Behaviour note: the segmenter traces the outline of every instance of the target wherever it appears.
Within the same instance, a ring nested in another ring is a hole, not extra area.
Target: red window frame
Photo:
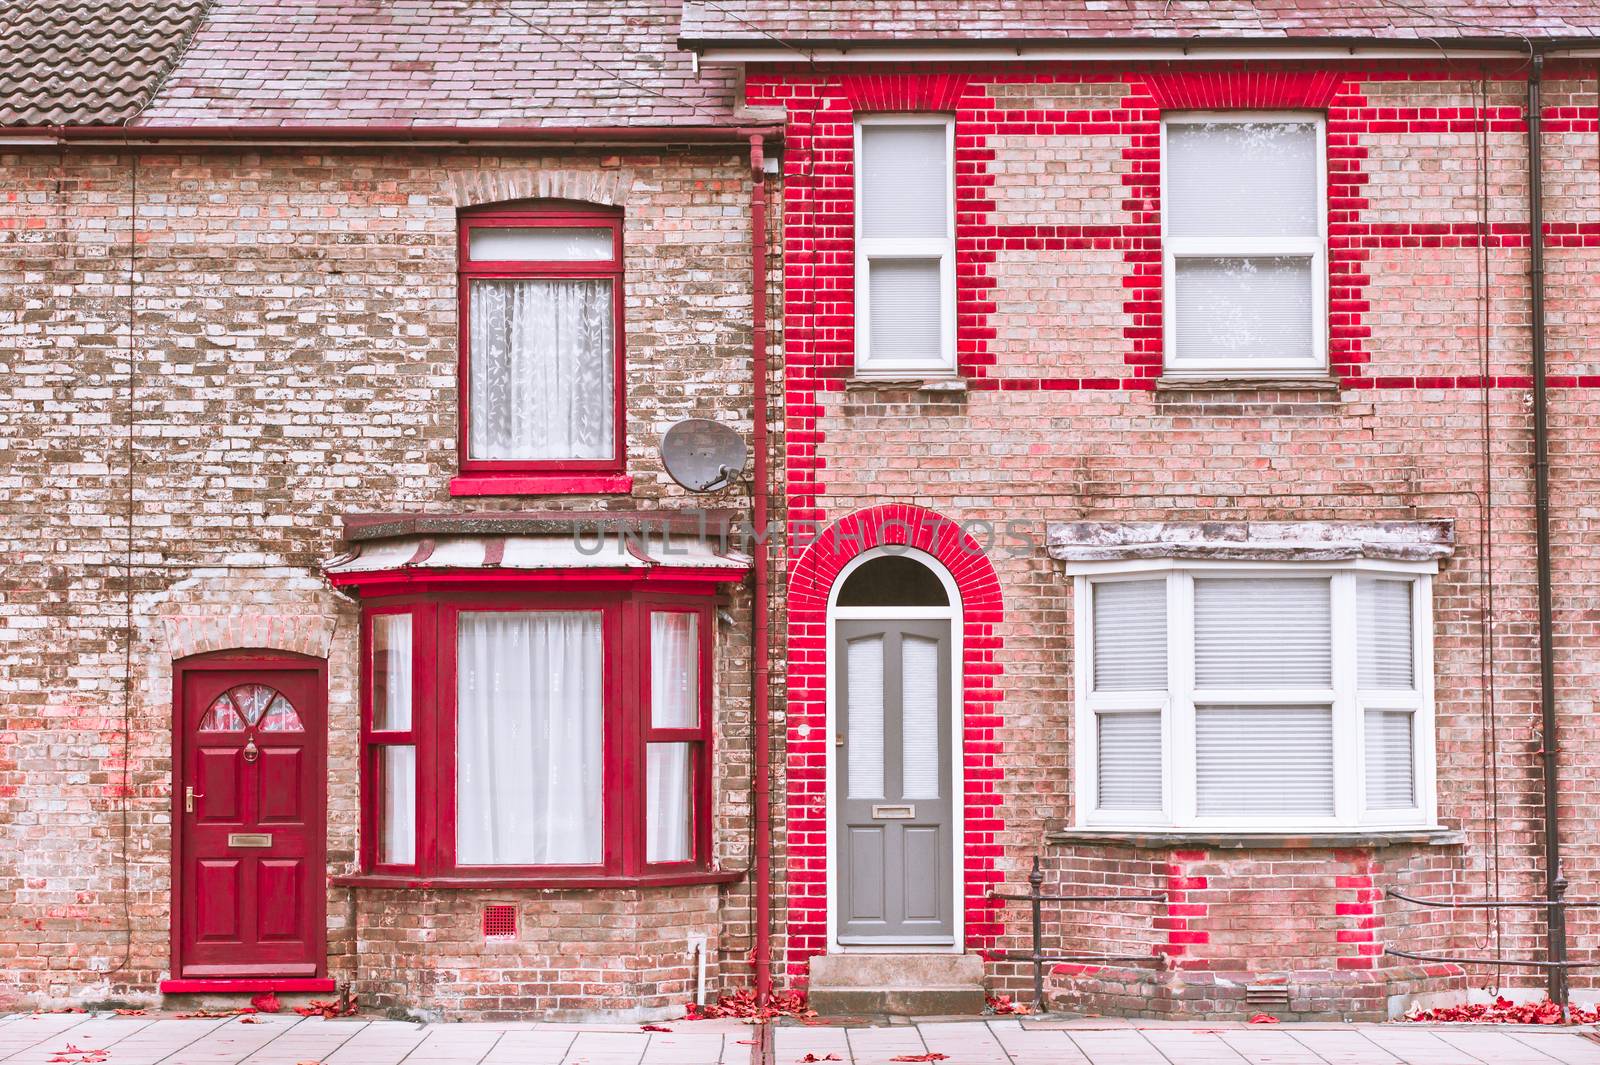
[[[458,416],[458,452],[460,472],[475,475],[543,473],[624,473],[627,465],[625,412],[626,408],[623,217],[620,210],[587,205],[564,205],[545,208],[497,209],[462,213],[458,220],[458,319],[459,323]],[[473,459],[470,450],[471,402],[471,286],[474,280],[540,278],[608,279],[612,284],[614,395],[612,457],[607,459],[503,460]],[[609,229],[612,237],[612,258],[608,261],[539,261],[471,260],[470,241],[473,230],[481,228],[584,228]]]
[[[592,589],[553,591],[472,591],[400,596],[364,602],[361,621],[362,807],[362,875],[420,881],[507,882],[580,886],[608,881],[695,876],[712,872],[712,718],[714,602],[710,595]],[[539,611],[601,611],[604,638],[603,859],[599,865],[460,866],[455,859],[457,800],[456,777],[457,620],[462,613],[482,611],[532,612]],[[697,615],[700,721],[695,729],[658,730],[650,728],[650,614],[660,609]],[[646,745],[652,740],[697,743],[691,762],[691,858],[684,862],[650,864],[646,860]],[[373,730],[373,620],[394,613],[410,613],[413,620],[412,729],[408,732]],[[417,746],[416,862],[408,866],[379,862],[378,835],[382,804],[382,748],[410,741]]]

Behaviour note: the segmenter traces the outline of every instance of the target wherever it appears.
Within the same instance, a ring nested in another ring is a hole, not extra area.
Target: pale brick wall
[[[742,149],[545,155],[530,151],[183,148],[137,152],[28,150],[0,153],[0,705],[0,1008],[114,998],[149,1001],[169,962],[171,662],[185,652],[266,645],[326,656],[329,668],[329,871],[354,871],[357,817],[356,608],[321,582],[317,563],[338,553],[340,515],[351,512],[667,508],[697,504],[662,471],[655,447],[664,428],[685,417],[719,417],[750,435],[749,173]],[[447,485],[457,470],[456,216],[459,207],[540,195],[586,199],[625,209],[629,496],[451,499]],[[657,1010],[681,1006],[694,973],[686,939],[706,935],[742,985],[750,928],[743,885],[550,896],[543,892],[361,893],[329,888],[330,973],[384,1004],[479,1016],[532,1008]],[[726,869],[749,862],[748,595],[736,586],[717,640],[717,860]],[[476,926],[484,899],[519,903],[529,937],[487,949]],[[430,930],[398,940],[389,921],[398,906]],[[708,506],[748,508],[746,487],[716,495]],[[134,290],[129,294],[129,202],[136,202]],[[552,975],[567,966],[590,974],[577,989]],[[131,795],[121,795],[125,722]],[[628,982],[601,991],[599,985],[624,968]]]

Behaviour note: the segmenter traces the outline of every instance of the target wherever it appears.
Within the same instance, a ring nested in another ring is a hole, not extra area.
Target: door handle
[[[195,799],[204,799],[204,793],[197,794],[192,786],[187,786],[184,793],[185,803],[185,812],[192,813],[195,811]]]

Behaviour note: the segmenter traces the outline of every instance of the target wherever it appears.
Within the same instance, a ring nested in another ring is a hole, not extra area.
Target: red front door
[[[320,977],[325,961],[325,683],[320,665],[298,657],[230,657],[180,665],[176,719],[175,784],[177,867],[174,976],[181,979]]]

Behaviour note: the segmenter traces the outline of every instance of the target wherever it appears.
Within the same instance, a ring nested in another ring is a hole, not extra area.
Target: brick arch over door
[[[825,781],[826,689],[825,645],[830,592],[837,576],[853,558],[880,545],[901,544],[921,549],[939,561],[955,579],[961,598],[963,632],[961,713],[965,818],[962,853],[964,932],[967,949],[990,947],[1002,930],[995,901],[985,893],[1000,882],[998,837],[1004,826],[999,804],[1000,639],[995,632],[1004,614],[998,579],[980,545],[951,520],[935,512],[911,505],[889,504],[861,510],[839,520],[815,537],[791,567],[788,596],[787,802],[788,884],[785,967],[792,979],[805,976],[808,959],[827,950],[826,789]]]

